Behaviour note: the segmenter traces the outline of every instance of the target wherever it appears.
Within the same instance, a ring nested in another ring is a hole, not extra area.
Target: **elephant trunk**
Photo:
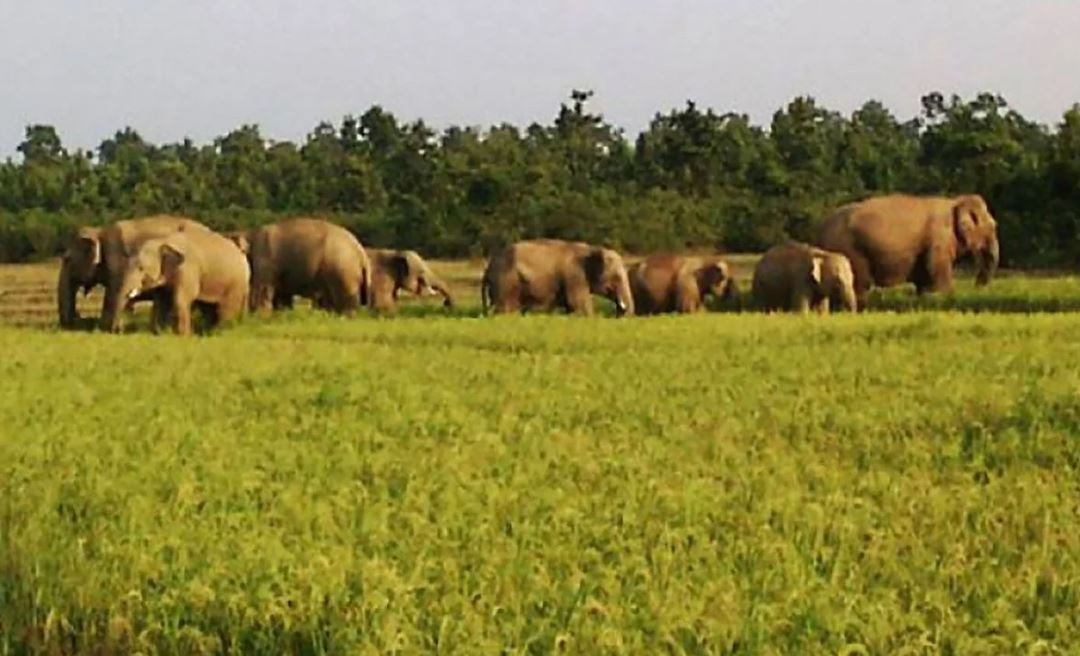
[[[137,299],[142,291],[138,275],[128,276],[122,273],[110,277],[106,288],[105,301],[102,317],[102,328],[107,331],[115,333],[120,332],[123,326],[122,311]]]
[[[428,285],[437,293],[443,296],[444,299],[443,306],[449,308],[454,307],[454,299],[449,289],[441,279],[432,277]]]
[[[721,298],[722,301],[732,303],[736,303],[739,299],[739,289],[737,283],[734,278],[729,278]]]
[[[987,246],[977,257],[979,265],[976,280],[976,285],[983,286],[988,284],[996,271],[999,261],[1000,252],[999,249],[999,243],[996,236],[991,238]]]
[[[62,262],[57,289],[58,311],[60,326],[66,328],[73,327],[78,318],[76,306],[76,298],[77,284],[72,279],[72,269],[69,260],[65,257]]]

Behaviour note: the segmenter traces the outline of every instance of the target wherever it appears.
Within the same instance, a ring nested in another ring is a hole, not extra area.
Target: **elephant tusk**
[[[133,299],[137,297],[140,293],[140,289],[132,289],[128,294],[128,299]]]

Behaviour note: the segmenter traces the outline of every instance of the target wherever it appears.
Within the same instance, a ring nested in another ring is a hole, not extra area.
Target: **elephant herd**
[[[974,194],[949,198],[900,195],[877,196],[841,207],[819,225],[813,245],[789,240],[768,250],[754,268],[751,291],[754,303],[759,309],[827,313],[832,307],[855,311],[864,307],[870,287],[914,283],[918,293],[951,290],[955,260],[970,254],[978,265],[977,283],[986,284],[994,273],[999,257],[996,223],[982,198]],[[606,296],[615,303],[617,314],[689,313],[702,309],[707,296],[733,298],[739,294],[729,265],[720,257],[697,258],[666,254],[653,255],[627,268],[615,251],[578,242],[534,240],[515,243],[492,257],[483,275],[481,292],[483,307],[499,313],[560,308],[576,313],[592,314],[592,295]]]
[[[123,311],[139,300],[153,301],[151,326],[155,333],[168,322],[181,334],[192,333],[192,308],[200,308],[214,326],[249,311],[260,312],[291,307],[296,296],[308,298],[319,308],[346,314],[364,305],[380,311],[393,309],[399,291],[403,289],[416,294],[441,294],[447,307],[454,303],[449,290],[417,253],[407,250],[366,250],[348,230],[320,219],[298,218],[243,231],[221,234],[192,219],[169,216],[118,221],[100,228],[84,227],[77,231],[62,258],[57,290],[60,326],[69,327],[79,322],[74,299],[79,288],[86,293],[99,284],[106,288],[100,322],[102,329],[118,333],[123,328]]]
[[[153,301],[152,330],[171,324],[181,334],[192,333],[191,309],[198,307],[214,325],[248,312],[261,312],[291,307],[295,296],[308,297],[317,308],[348,314],[365,305],[376,311],[393,310],[400,289],[416,294],[441,294],[447,307],[454,301],[448,288],[415,251],[365,249],[350,231],[321,219],[297,218],[244,231],[219,234],[191,218],[156,216],[78,229],[63,256],[57,289],[60,324],[72,327],[78,319],[74,301],[78,288],[106,287],[100,326],[114,332],[121,330],[123,311],[139,300]],[[983,199],[975,194],[944,198],[889,194],[842,206],[819,225],[812,244],[790,241],[767,250],[754,269],[751,296],[759,309],[827,313],[831,308],[862,309],[870,287],[913,283],[918,293],[951,290],[954,261],[964,255],[975,258],[978,284],[988,283],[1000,259],[996,224]],[[620,315],[699,311],[708,297],[733,298],[739,294],[729,264],[720,258],[656,254],[627,267],[617,251],[580,242],[538,239],[513,243],[490,257],[480,285],[483,312],[505,313],[558,309],[591,316],[594,294],[610,298]]]

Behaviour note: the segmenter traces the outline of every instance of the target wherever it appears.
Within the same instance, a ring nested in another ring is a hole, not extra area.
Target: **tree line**
[[[977,192],[985,197],[998,220],[1005,266],[1072,266],[1080,255],[1080,103],[1067,111],[1056,126],[1029,121],[996,94],[983,93],[970,100],[934,93],[922,97],[920,115],[902,122],[880,103],[871,100],[848,116],[821,106],[811,97],[798,97],[774,114],[768,126],[756,125],[743,113],[717,113],[688,101],[684,107],[657,114],[635,140],[588,108],[592,92],[574,91],[549,125],[432,128],[422,121],[403,122],[380,106],[316,126],[301,143],[267,139],[256,125],[244,125],[204,145],[183,141],[155,146],[129,126],[103,141],[95,151],[67,150],[52,125],[30,125],[18,150],[22,157],[0,163],[0,260],[21,261],[57,255],[74,226],[156,213],[189,214],[221,230],[247,227],[298,214],[320,215],[351,228],[365,244],[413,248],[433,257],[480,256],[505,243],[527,237],[582,239],[633,252],[693,248],[756,252],[788,237],[806,240],[814,223],[839,204],[874,194],[890,192],[930,193]]]

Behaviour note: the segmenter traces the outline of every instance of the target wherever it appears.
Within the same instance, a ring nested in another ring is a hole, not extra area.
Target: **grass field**
[[[739,313],[618,320],[548,316],[476,318],[475,263],[437,263],[464,302],[454,314],[413,303],[393,319],[338,318],[301,310],[196,339],[58,332],[51,328],[53,266],[0,267],[0,321],[0,365],[0,653],[507,653],[1080,654],[1080,313],[1080,282],[1072,278],[1007,276],[981,291],[964,281],[954,296],[916,299],[906,289],[873,296],[875,312],[807,318]],[[737,269],[745,276],[753,260],[740,258]],[[97,314],[93,295],[83,313]]]

